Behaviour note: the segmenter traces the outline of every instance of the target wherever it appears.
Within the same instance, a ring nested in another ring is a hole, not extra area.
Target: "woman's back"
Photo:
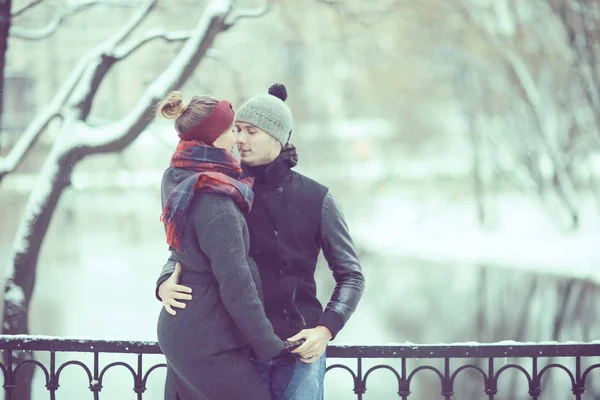
[[[249,359],[252,347],[257,358],[267,359],[277,356],[287,347],[276,335],[264,312],[259,276],[255,263],[248,257],[249,235],[242,212],[249,212],[252,204],[252,180],[243,177],[239,164],[231,154],[236,138],[232,128],[234,114],[230,102],[207,97],[194,97],[186,106],[180,93],[174,92],[158,106],[162,116],[175,119],[175,127],[180,139],[161,183],[163,209],[161,220],[165,225],[167,242],[171,249],[173,258],[181,264],[182,272],[178,282],[192,288],[194,294],[183,309],[172,315],[162,308],[157,327],[158,342],[167,359],[167,374],[165,399],[194,400],[220,399],[237,400],[245,399],[268,400],[269,396],[265,386]]]
[[[249,253],[249,236],[245,218],[231,197],[226,195],[200,192],[195,194],[189,209],[188,220],[182,239],[182,246],[181,251],[173,251],[174,255],[183,267],[183,272],[213,273],[210,261],[202,247],[200,239],[203,234],[218,236],[221,240],[215,243],[215,247],[223,248],[223,250],[232,251],[235,239],[233,234],[237,232],[234,227],[241,228],[244,249],[235,249],[235,251]],[[168,197],[177,185],[187,178],[191,176],[196,172],[178,168],[170,167],[164,173],[161,187],[163,207]],[[225,221],[230,222],[234,220],[233,226],[222,226],[216,222]],[[247,256],[248,262],[252,263],[251,269],[255,269],[253,260]],[[260,286],[260,279],[255,281]]]

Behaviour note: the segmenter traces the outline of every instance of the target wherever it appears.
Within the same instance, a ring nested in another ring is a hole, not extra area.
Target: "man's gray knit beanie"
[[[291,134],[292,126],[292,114],[289,108],[284,102],[287,98],[287,91],[284,85],[278,84],[274,84],[269,89],[269,94],[262,94],[252,97],[241,106],[238,110],[235,117],[235,121],[247,123],[255,126],[263,130],[280,142],[283,145],[287,144]]]

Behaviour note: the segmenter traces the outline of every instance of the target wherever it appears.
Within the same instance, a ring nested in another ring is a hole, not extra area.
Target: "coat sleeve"
[[[200,246],[202,250],[210,260],[212,270],[215,277],[218,282],[220,295],[224,305],[240,330],[253,348],[258,358],[267,360],[276,356],[285,348],[284,342],[275,334],[271,323],[267,318],[249,267],[247,254],[243,237],[242,221],[238,214],[232,211],[221,211],[204,226],[195,225]]]
[[[346,323],[355,310],[364,290],[364,278],[356,251],[340,206],[335,200],[332,194],[328,192],[324,200],[322,211],[320,240],[323,252],[336,283],[333,293],[318,323],[328,328],[331,332],[334,338]]]
[[[155,293],[156,298],[160,301],[162,301],[158,293],[160,285],[169,278],[175,269],[176,259],[172,251],[171,250],[171,254],[164,266],[160,274],[156,284]],[[174,183],[170,181],[167,177],[172,168],[169,168],[164,172],[161,183],[161,203],[163,208],[168,198],[167,193],[171,193],[174,187]],[[165,230],[166,233],[166,227]]]
[[[168,279],[175,270],[176,259],[171,251],[171,255],[165,264],[157,281],[155,291],[155,295],[158,300],[162,301],[159,295],[159,288],[162,283]]]

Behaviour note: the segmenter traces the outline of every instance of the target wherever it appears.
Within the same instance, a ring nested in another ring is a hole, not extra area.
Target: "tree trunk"
[[[12,0],[0,0],[0,135],[2,131],[2,125],[4,90],[5,62],[8,44],[9,32],[11,21],[11,10]],[[0,147],[1,145],[1,139],[0,141]]]
[[[486,217],[485,194],[482,168],[482,140],[475,120],[475,116],[471,113],[467,111],[467,117],[470,142],[472,150],[472,175],[474,192],[476,201],[478,222],[481,227],[485,227],[487,221]]]
[[[46,182],[48,184],[39,184],[34,187],[25,210],[26,216],[21,222],[17,232],[17,237],[22,239],[21,245],[14,253],[11,266],[13,274],[5,283],[4,301],[5,307],[2,333],[12,335],[29,333],[28,322],[28,310],[35,284],[37,262],[42,243],[63,190],[68,184],[74,165],[74,158],[71,153],[61,154],[58,146],[54,146],[43,167],[37,183]],[[20,370],[15,379],[15,388],[12,399],[29,399],[31,395],[31,382],[33,375],[33,366],[28,366]],[[32,354],[28,352],[13,352],[13,369],[21,363],[32,358]],[[7,365],[7,354],[5,353],[3,362]]]

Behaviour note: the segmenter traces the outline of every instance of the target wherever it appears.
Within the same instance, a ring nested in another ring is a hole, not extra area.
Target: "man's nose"
[[[236,136],[237,143],[240,144],[245,142],[245,134],[243,132],[239,132]]]

